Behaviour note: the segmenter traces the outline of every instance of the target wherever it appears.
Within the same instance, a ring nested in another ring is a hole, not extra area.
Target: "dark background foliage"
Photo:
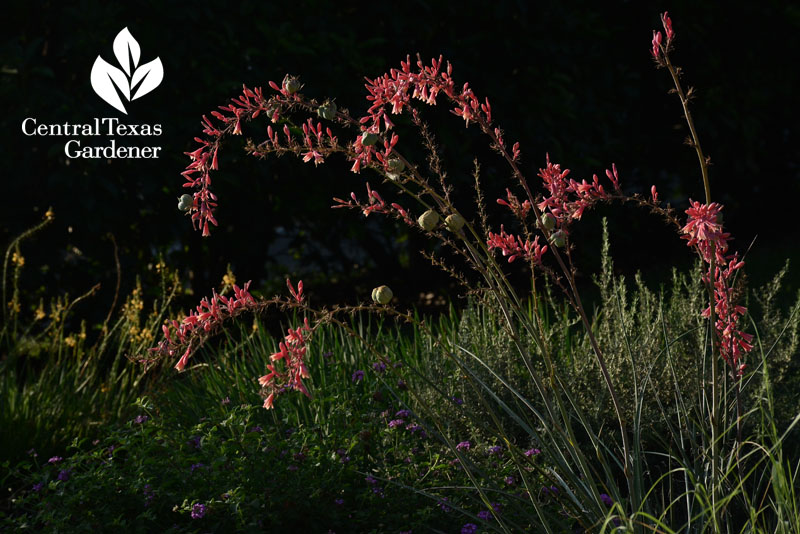
[[[0,215],[0,242],[7,242],[38,219],[52,205],[57,222],[23,250],[29,265],[45,268],[27,273],[24,282],[34,290],[75,294],[100,281],[110,301],[115,278],[110,232],[119,244],[124,278],[128,284],[163,252],[198,294],[208,294],[230,263],[240,280],[253,279],[265,291],[274,292],[286,273],[305,277],[319,301],[365,298],[376,283],[389,283],[404,302],[413,303],[421,292],[447,293],[448,281],[415,253],[425,245],[417,235],[387,220],[329,209],[332,197],[364,192],[364,180],[378,186],[380,177],[349,173],[349,164],[339,158],[319,168],[288,157],[260,161],[245,156],[236,138],[222,152],[215,189],[220,198],[219,227],[205,240],[176,209],[186,156],[200,130],[199,118],[239,93],[242,85],[264,86],[288,73],[301,74],[305,93],[317,98],[330,96],[359,117],[365,111],[363,76],[376,77],[417,51],[424,59],[442,54],[454,64],[454,77],[492,100],[494,114],[510,140],[521,141],[525,171],[531,181],[548,154],[583,179],[616,163],[626,191],[648,193],[650,184],[657,184],[661,197],[683,211],[689,198],[704,199],[695,153],[682,144],[687,132],[666,72],[655,69],[648,54],[652,29],[660,27],[659,12],[669,9],[678,37],[675,61],[685,69],[685,82],[698,88],[694,111],[705,150],[712,158],[712,195],[726,206],[726,222],[742,251],[758,236],[748,260],[751,276],[761,279],[780,267],[785,256],[798,256],[795,207],[800,194],[797,88],[800,10],[795,3],[774,1],[721,3],[680,1],[666,2],[379,2],[345,5],[323,2],[253,2],[223,7],[220,2],[66,3],[18,2],[6,7],[7,30],[0,45],[0,88],[4,205]],[[662,222],[630,207],[609,206],[587,216],[579,231],[580,265],[587,274],[596,268],[600,215],[611,216],[613,253],[619,270],[643,269],[657,274],[692,260],[688,249]],[[162,124],[163,135],[148,143],[163,146],[160,160],[66,160],[63,151],[64,138],[26,137],[19,126],[27,116],[44,123],[87,123],[95,117],[121,117],[124,122]],[[133,104],[126,118],[96,96],[89,85],[89,73],[97,54],[111,60],[113,37],[126,25],[141,45],[143,61],[160,56],[166,74],[162,86]],[[439,109],[428,114],[448,164],[449,176],[467,202],[471,197],[471,159],[480,156],[490,207],[510,183],[507,169],[462,122]],[[424,162],[424,154],[406,134],[407,148]],[[263,133],[263,125],[253,124],[243,137]]]

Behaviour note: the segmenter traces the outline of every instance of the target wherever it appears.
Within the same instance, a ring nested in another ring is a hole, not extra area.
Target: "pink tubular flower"
[[[710,263],[713,249],[719,263],[724,261],[724,254],[728,249],[727,241],[731,235],[722,231],[721,216],[722,206],[717,203],[712,203],[707,205],[690,199],[690,208],[686,210],[688,217],[687,223],[682,230],[684,239],[688,240],[687,246],[697,245],[702,257],[706,262]]]
[[[653,36],[652,43],[651,54],[656,61],[661,62],[662,50],[661,52],[662,35],[660,31],[653,30]]]
[[[664,12],[661,16],[662,23],[664,28],[667,40],[668,47],[670,43],[673,40],[675,35],[672,26],[672,22],[669,16],[668,17],[668,12]]]

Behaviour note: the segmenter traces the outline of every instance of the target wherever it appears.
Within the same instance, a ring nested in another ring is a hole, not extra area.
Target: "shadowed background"
[[[689,198],[704,199],[695,152],[682,144],[687,132],[667,72],[655,69],[648,53],[652,29],[660,28],[659,13],[669,8],[677,35],[675,62],[685,68],[685,82],[698,88],[693,110],[704,149],[712,157],[711,179],[713,199],[725,204],[725,222],[742,252],[758,237],[748,259],[748,275],[763,282],[790,256],[798,258],[795,205],[800,195],[797,77],[800,8],[788,2],[732,3],[723,8],[706,3],[679,1],[669,3],[623,2],[600,6],[593,2],[492,2],[468,1],[457,6],[438,2],[374,3],[355,8],[319,2],[259,2],[223,9],[215,2],[147,2],[120,6],[97,2],[15,4],[5,14],[13,29],[0,43],[4,206],[0,213],[0,242],[5,243],[40,219],[47,207],[55,209],[56,222],[23,247],[27,268],[21,284],[34,294],[81,293],[101,281],[101,302],[112,301],[115,275],[111,233],[119,244],[124,291],[162,255],[195,293],[187,305],[217,286],[229,263],[240,281],[251,279],[267,294],[280,290],[286,273],[304,280],[316,303],[366,300],[373,286],[388,283],[404,304],[420,303],[420,294],[456,296],[458,288],[416,253],[426,245],[418,234],[385,219],[330,209],[331,197],[363,194],[365,180],[384,193],[390,190],[374,173],[351,174],[347,162],[338,157],[317,168],[291,157],[255,160],[241,151],[242,139],[263,133],[264,125],[255,123],[224,147],[214,187],[220,199],[219,227],[203,239],[175,207],[193,137],[200,134],[200,117],[240,93],[242,84],[264,86],[288,73],[301,75],[305,93],[316,98],[332,97],[358,117],[367,109],[363,77],[376,77],[417,51],[425,60],[442,54],[453,63],[456,82],[468,81],[480,97],[488,96],[507,141],[522,143],[524,171],[533,185],[547,153],[581,180],[617,163],[625,191],[646,193],[656,183],[661,197],[683,211]],[[579,266],[585,278],[597,268],[601,216],[609,216],[613,254],[619,272],[648,271],[656,283],[673,266],[689,266],[693,255],[663,222],[631,207],[607,206],[586,215],[576,230]],[[67,160],[62,149],[66,138],[26,137],[19,126],[27,116],[44,123],[87,123],[98,117],[121,117],[123,122],[162,124],[163,136],[121,142],[164,147],[158,160]],[[505,220],[494,200],[513,184],[502,161],[487,151],[484,140],[441,106],[426,115],[435,132],[460,204],[470,205],[472,158],[481,158],[483,184],[496,227]],[[113,37],[126,25],[142,48],[142,62],[160,56],[166,74],[161,86],[133,104],[126,118],[92,92],[88,76],[97,54],[111,61]],[[400,129],[401,141],[421,165],[425,157],[410,129]],[[107,308],[96,306],[101,319]]]

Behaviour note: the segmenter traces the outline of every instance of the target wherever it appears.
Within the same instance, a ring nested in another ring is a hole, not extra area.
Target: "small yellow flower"
[[[15,251],[12,255],[11,260],[12,264],[14,264],[20,267],[24,266],[25,261],[24,257],[19,254]]]
[[[72,336],[70,335],[64,339],[64,342],[70,347],[74,347],[76,344],[76,339]]]
[[[54,217],[54,213],[52,209],[48,209],[44,215],[45,219],[50,220],[52,220]]]
[[[36,309],[35,314],[35,320],[38,321],[43,319],[47,316],[42,306],[40,304],[39,308]]]

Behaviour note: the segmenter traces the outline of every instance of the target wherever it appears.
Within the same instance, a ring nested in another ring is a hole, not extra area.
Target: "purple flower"
[[[552,495],[553,497],[557,497],[559,493],[559,490],[555,485],[548,487],[543,487],[541,491],[545,495],[553,494]]]
[[[205,505],[200,503],[198,503],[193,505],[191,512],[191,519],[198,519],[203,518],[206,513],[207,509]]]
[[[481,519],[485,521],[488,520],[492,517],[492,513],[490,511],[486,510],[481,510],[483,511],[478,512],[477,516]]]
[[[456,450],[470,450],[471,444],[469,441],[465,441],[458,443],[456,446]]]
[[[439,507],[441,508],[441,510],[447,513],[451,511],[451,508],[446,504],[448,500],[448,498],[446,497],[442,497]]]
[[[401,418],[408,418],[411,414],[410,410],[404,409],[400,409],[402,410],[397,411],[395,415],[396,417]]]
[[[401,390],[407,390],[407,385],[402,379],[398,379],[397,384],[397,388]]]
[[[63,458],[59,456],[52,456],[48,461],[48,463],[55,464],[63,460]]]
[[[613,501],[611,497],[605,493],[601,493],[603,494],[600,494],[600,498],[604,504],[608,507],[610,507],[613,505]]]
[[[491,505],[495,513],[500,513],[502,507],[499,503],[493,502]]]
[[[226,405],[230,404],[231,400],[230,400],[229,396],[226,396],[221,402],[222,405]]]
[[[195,463],[190,466],[190,472],[193,472],[198,469],[205,467],[204,464],[200,463]]]
[[[367,475],[367,477],[365,477],[365,481],[369,484],[371,485],[375,485],[377,483],[377,479],[376,479],[370,475]]]
[[[57,476],[57,479],[64,482],[68,481],[70,478],[71,470],[61,470]]]
[[[412,434],[421,429],[422,427],[419,425],[411,423],[412,424],[410,424],[406,426],[406,430],[409,430]]]
[[[451,399],[457,405],[462,405],[464,401],[462,399],[455,396],[452,396]]]
[[[461,530],[461,534],[475,534],[477,531],[478,526],[472,523],[467,523],[462,526]]]
[[[364,378],[364,371],[362,370],[357,370],[353,373],[352,378],[352,382],[355,383],[361,382]]]
[[[490,447],[489,446],[488,453],[490,454],[497,455],[501,455],[503,451],[503,447],[498,445]]]
[[[374,362],[372,366],[375,371],[380,374],[381,374],[386,370],[386,366],[385,363],[381,362]]]
[[[515,482],[515,480],[513,476],[506,476],[504,480],[507,485],[513,485]]]
[[[26,452],[28,453],[26,454],[30,455],[35,458],[38,457],[38,454],[34,448],[32,448]]]
[[[135,418],[134,418],[133,422],[137,424],[142,424],[146,422],[149,418],[147,415],[140,415]]]
[[[340,506],[344,504],[344,500],[340,498],[338,498],[334,500],[335,504],[340,505]]]
[[[404,424],[404,420],[402,419],[393,419],[395,420],[391,420],[388,424],[389,428],[395,428]]]
[[[524,455],[527,457],[540,454],[542,452],[537,448],[533,448],[524,452]]]
[[[199,449],[201,446],[201,437],[199,436],[193,436],[187,441],[187,445],[194,447],[195,449]]]
[[[44,486],[44,482],[41,482],[34,484],[32,488],[34,490],[32,491],[39,492]]]
[[[255,426],[246,431],[249,433],[262,432],[262,428],[259,426]]]

